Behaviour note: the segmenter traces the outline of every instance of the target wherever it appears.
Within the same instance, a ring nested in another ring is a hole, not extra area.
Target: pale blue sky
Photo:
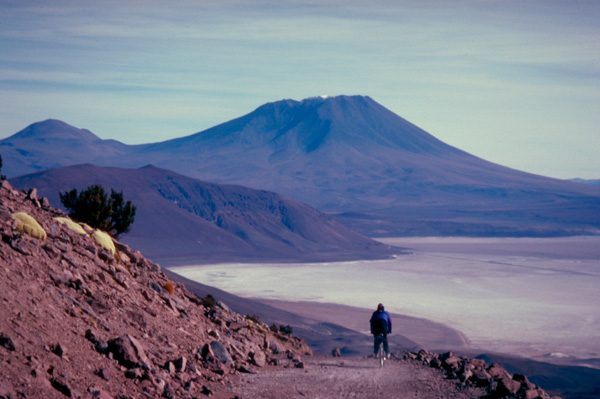
[[[301,99],[317,95],[364,94],[446,142],[488,160],[525,171],[561,178],[600,178],[600,1],[505,0],[395,1],[241,1],[231,0],[209,1],[45,1],[3,0],[0,4],[0,138],[6,137],[34,122],[52,117],[91,131],[103,138],[113,138],[129,144],[160,141],[191,134],[248,113],[264,103],[286,98]]]

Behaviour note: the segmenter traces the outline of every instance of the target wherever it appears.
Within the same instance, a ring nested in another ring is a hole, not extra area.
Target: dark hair
[[[380,311],[384,311],[384,305],[380,303],[379,303],[377,307],[377,310]]]

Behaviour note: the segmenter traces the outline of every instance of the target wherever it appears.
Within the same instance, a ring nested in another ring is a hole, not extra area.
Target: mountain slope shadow
[[[55,169],[11,179],[15,187],[26,189],[34,187],[56,207],[60,204],[58,194],[75,188],[81,190],[93,184],[101,184],[107,190],[123,191],[124,198],[132,201],[137,207],[136,217],[129,233],[121,238],[124,242],[143,251],[148,257],[165,265],[211,263],[230,261],[320,261],[386,258],[402,250],[372,240],[346,228],[313,208],[274,193],[237,186],[206,183],[166,170],[150,166],[136,169],[106,168],[88,164]]]

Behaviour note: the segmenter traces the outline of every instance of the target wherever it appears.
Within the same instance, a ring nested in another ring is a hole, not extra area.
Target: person
[[[373,312],[370,321],[371,332],[374,336],[374,356],[377,356],[380,344],[383,342],[383,347],[386,358],[389,358],[389,349],[387,337],[392,331],[392,321],[388,312],[384,310],[384,305],[380,303],[377,307],[377,310]]]

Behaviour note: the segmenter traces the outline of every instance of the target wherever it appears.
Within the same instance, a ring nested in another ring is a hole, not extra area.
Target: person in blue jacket
[[[392,321],[388,312],[384,310],[384,305],[380,303],[377,307],[377,309],[372,315],[370,321],[371,332],[374,336],[374,356],[378,355],[379,346],[383,341],[384,351],[387,359],[389,356],[389,350],[387,337],[392,331]]]

